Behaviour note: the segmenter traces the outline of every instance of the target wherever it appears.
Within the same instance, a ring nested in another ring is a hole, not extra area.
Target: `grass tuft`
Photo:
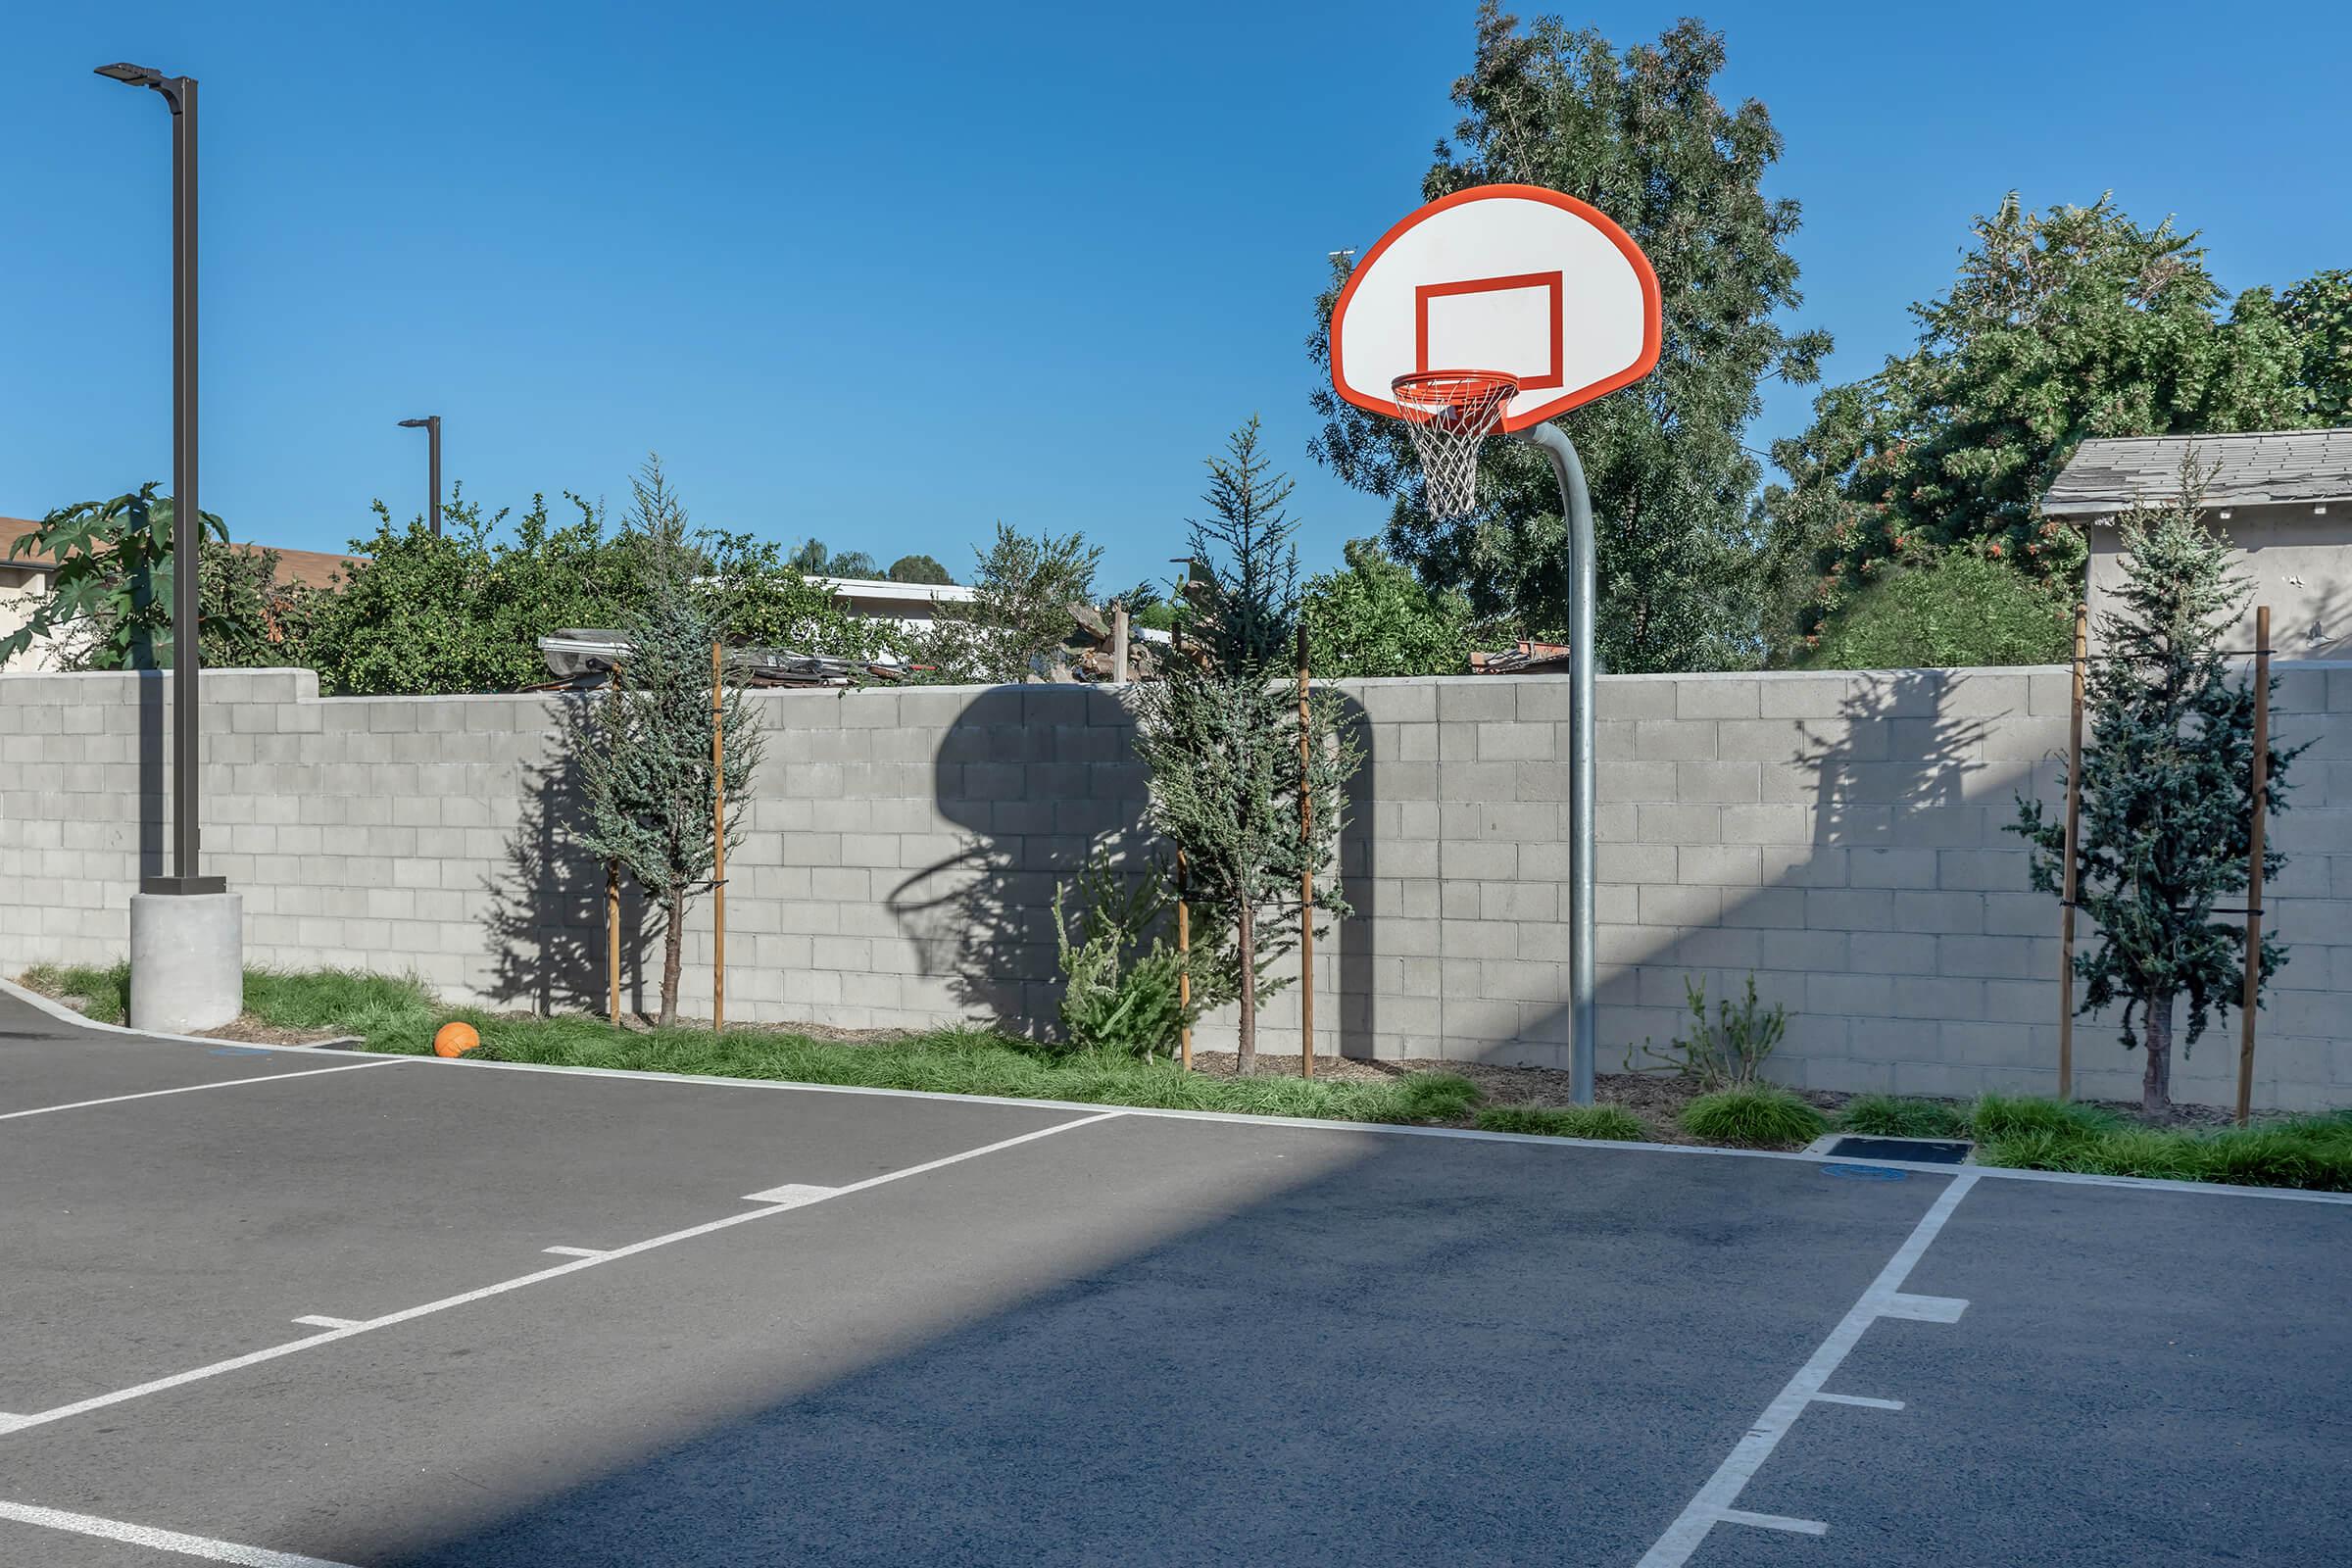
[[[37,964],[25,970],[22,978],[28,988],[78,1005],[88,1017],[101,1022],[117,1024],[127,1023],[129,992],[129,967],[126,961],[105,968],[83,965]]]
[[[1639,1142],[1649,1139],[1648,1129],[1636,1114],[1619,1106],[1595,1105],[1563,1107],[1489,1106],[1477,1112],[1476,1127],[1484,1131],[1595,1140]]]
[[[2041,1134],[2062,1138],[2084,1137],[2124,1130],[2129,1123],[2113,1111],[2083,1103],[2019,1097],[1984,1096],[1967,1113],[1973,1136],[1985,1142]]]
[[[1971,1135],[1968,1117],[1960,1108],[1937,1102],[1906,1099],[1885,1095],[1859,1095],[1846,1103],[1838,1120],[1842,1130],[1868,1136],[1910,1138],[1966,1138]]]
[[[1778,1086],[1763,1085],[1723,1091],[1699,1097],[1683,1108],[1681,1126],[1695,1136],[1716,1142],[1745,1147],[1780,1149],[1799,1148],[1824,1134],[1829,1124],[1822,1112],[1790,1092]]]

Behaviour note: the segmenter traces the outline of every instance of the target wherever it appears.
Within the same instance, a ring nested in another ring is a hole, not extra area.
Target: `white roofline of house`
[[[885,580],[842,578],[811,574],[808,579],[810,583],[856,598],[920,599],[936,603],[971,603],[975,597],[975,590],[967,585],[910,583]]]

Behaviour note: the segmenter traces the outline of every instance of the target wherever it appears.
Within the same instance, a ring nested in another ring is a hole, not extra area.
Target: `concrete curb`
[[[1599,1140],[1445,1128],[932,1092],[607,1068],[375,1054],[361,1049],[340,1053],[371,1057],[382,1056],[429,1067],[543,1073],[716,1088],[744,1088],[893,1098],[1068,1111],[1092,1115],[1112,1109],[1129,1116],[1206,1121],[1258,1128],[1300,1129],[1680,1155],[1728,1157],[1829,1166],[1862,1166],[1951,1177],[1963,1169],[1988,1179],[2206,1196],[2265,1199],[2352,1206],[2352,1194],[2030,1170],[1984,1165],[1837,1158],[1806,1151],[1785,1152]],[[0,990],[77,1027],[146,1039],[206,1046],[246,1045],[202,1037],[155,1035],[94,1021],[1,977]],[[316,1054],[337,1043],[303,1047],[253,1045],[245,1049]]]

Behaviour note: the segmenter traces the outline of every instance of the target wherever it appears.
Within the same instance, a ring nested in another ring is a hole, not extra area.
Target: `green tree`
[[[2068,584],[2034,576],[1981,553],[1956,548],[1938,558],[1877,572],[1838,616],[1826,623],[1797,662],[1812,669],[1869,669],[2057,663],[2071,659],[2073,595]]]
[[[1973,243],[1947,295],[1911,307],[1921,326],[1920,346],[1866,379],[1823,391],[1806,433],[1775,444],[1773,457],[1793,482],[1766,491],[1765,514],[1790,548],[1783,562],[1814,572],[1809,593],[1795,595],[1800,633],[1837,610],[1866,577],[1913,554],[1963,544],[2042,574],[2073,577],[2085,556],[2080,535],[2039,514],[2039,497],[2084,437],[2285,428],[2304,419],[2300,346],[2267,291],[2250,292],[2229,316],[2195,234],[2137,225],[2110,200],[2030,214],[2013,192],[1993,216],[1976,220]]]
[[[48,596],[33,612],[26,624],[0,641],[0,666],[26,651],[35,639],[62,638],[69,661],[79,668],[110,670],[171,667],[174,586],[172,573],[173,505],[151,480],[136,491],[108,500],[78,503],[50,512],[39,527],[16,541],[12,555],[45,553],[58,564]],[[224,544],[227,530],[218,514],[201,514],[203,528]],[[199,598],[199,636],[212,632],[202,621],[204,604]],[[199,559],[200,577],[208,552]]]
[[[1316,676],[1333,679],[1459,674],[1468,670],[1472,614],[1468,600],[1458,593],[1433,591],[1422,584],[1409,569],[1386,555],[1374,539],[1349,540],[1344,547],[1346,569],[1311,577],[1303,595],[1302,613],[1308,632],[1311,665]]]
[[[953,585],[955,580],[942,564],[925,554],[913,554],[901,557],[889,566],[888,580],[903,583],[928,585]]]
[[[2187,1049],[2243,995],[2243,928],[2215,912],[2223,898],[2247,891],[2255,696],[2251,681],[2231,678],[2224,649],[2248,597],[2247,578],[2230,566],[2229,541],[2204,526],[2198,474],[2191,458],[2175,500],[2119,517],[2126,553],[2119,610],[2100,620],[2104,656],[2092,664],[2087,695],[2089,736],[2082,762],[2078,900],[2097,934],[2075,961],[2085,1016],[2121,1001],[2123,1045],[2144,1049],[2142,1105],[2150,1114],[2168,1109],[2174,1014],[2180,998],[2187,1001]],[[2032,883],[2039,892],[2061,892],[2065,867],[2064,823],[2022,795],[2013,830],[2033,845]],[[2286,808],[2286,768],[2300,750],[2269,748],[2266,810]],[[2265,933],[2258,981],[2266,985],[2286,956],[2275,937]],[[2284,867],[2284,856],[2266,848],[2265,881]]]
[[[1579,196],[1623,224],[1654,264],[1664,299],[1663,353],[1651,376],[1563,416],[1587,468],[1596,514],[1597,646],[1608,666],[1628,670],[1719,668],[1756,662],[1757,543],[1747,505],[1762,475],[1740,441],[1766,375],[1810,383],[1831,344],[1826,332],[1785,330],[1780,318],[1801,303],[1796,263],[1785,248],[1800,222],[1797,203],[1765,198],[1760,182],[1782,153],[1782,137],[1758,101],[1726,108],[1713,87],[1726,59],[1723,36],[1690,20],[1676,24],[1655,43],[1619,53],[1599,32],[1544,17],[1525,28],[1488,0],[1478,12],[1476,62],[1451,94],[1465,116],[1422,182],[1425,199],[1485,182],[1523,181]],[[1508,614],[1531,634],[1557,636],[1566,625],[1570,584],[1556,484],[1544,455],[1514,442],[1488,443],[1481,513],[1460,522],[1438,524],[1423,510],[1402,426],[1339,402],[1323,384],[1312,401],[1327,421],[1313,452],[1348,484],[1394,500],[1388,546],[1431,585],[1464,590],[1479,615]],[[1341,276],[1320,299],[1310,352],[1328,369],[1328,323]]]
[[[933,665],[940,678],[953,681],[1022,682],[1042,673],[1073,631],[1072,606],[1091,607],[1102,549],[1086,544],[1081,534],[1026,536],[999,521],[993,547],[977,556],[971,603],[939,605],[934,630],[921,643],[920,656]]]
[[[714,859],[712,647],[729,639],[718,599],[695,585],[699,557],[685,537],[686,514],[655,459],[631,484],[636,508],[631,519],[646,576],[645,591],[622,624],[630,649],[613,685],[587,703],[573,734],[587,810],[579,842],[598,858],[625,868],[662,914],[663,960],[658,1028],[676,1022],[686,913],[692,900],[707,890]],[[726,684],[719,698],[729,848],[741,844],[750,807],[749,781],[763,747],[749,694],[739,682]]]
[[[281,557],[277,551],[246,546],[206,549],[199,558],[200,627],[205,664],[212,667],[308,667],[313,655],[312,635],[322,593],[304,584],[280,581],[278,572]]]
[[[1195,947],[1193,961],[1240,1000],[1238,1043],[1242,1071],[1254,1068],[1257,1008],[1283,982],[1266,978],[1270,961],[1298,944],[1300,880],[1312,870],[1319,915],[1348,914],[1335,874],[1346,783],[1361,760],[1360,749],[1342,731],[1339,702],[1327,689],[1314,693],[1307,719],[1309,766],[1301,779],[1296,689],[1288,681],[1299,607],[1294,522],[1281,510],[1292,483],[1271,470],[1258,446],[1258,422],[1253,416],[1230,437],[1228,458],[1209,458],[1208,518],[1190,521],[1197,596],[1186,616],[1200,659],[1174,659],[1165,681],[1139,683],[1129,690],[1138,728],[1134,750],[1150,771],[1150,817],[1154,829],[1186,855],[1188,897],[1205,912],[1212,937]],[[1312,801],[1314,837],[1301,843],[1298,807],[1301,787]]]
[[[2296,340],[2300,362],[2299,377],[2305,392],[2306,420],[2315,425],[2329,426],[2352,423],[2352,270],[2329,269],[2290,286],[2280,298],[2280,314]]]

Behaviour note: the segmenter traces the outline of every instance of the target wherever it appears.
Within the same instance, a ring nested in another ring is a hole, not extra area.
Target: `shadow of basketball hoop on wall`
[[[961,1009],[1033,1039],[1054,1033],[1062,992],[1053,904],[1057,884],[1071,880],[1097,852],[1132,875],[1168,875],[1173,851],[1148,824],[1149,777],[1134,749],[1136,722],[1115,692],[1099,685],[1038,685],[991,687],[974,695],[940,740],[933,763],[934,807],[962,839],[955,854],[905,874],[886,902],[904,936],[915,947],[922,975],[945,985]],[[1368,762],[1351,782],[1341,845],[1342,892],[1360,913],[1339,923],[1336,963],[1322,969],[1339,977],[1340,1054],[1369,1058],[1375,1050],[1373,771]],[[1269,1030],[1295,1025],[1288,990],[1270,1004]],[[1342,722],[1360,739],[1367,730],[1360,705],[1348,698]],[[1330,1040],[1328,1011],[1321,1037]]]

